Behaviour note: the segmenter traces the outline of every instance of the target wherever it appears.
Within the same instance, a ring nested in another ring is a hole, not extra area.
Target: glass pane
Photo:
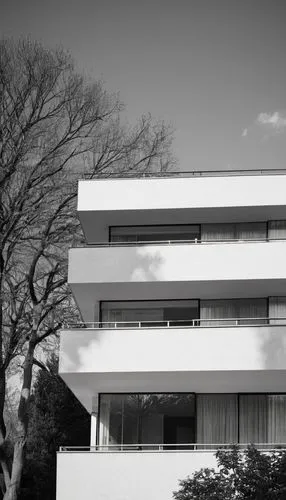
[[[261,298],[257,299],[231,299],[209,300],[201,301],[200,318],[201,318],[200,322],[201,326],[220,326],[243,325],[251,325],[268,323],[267,299]]]
[[[111,227],[110,230],[110,242],[122,242],[126,241],[147,242],[173,241],[192,240],[199,239],[200,235],[200,225],[159,225],[157,226],[133,226]]]
[[[204,241],[229,240],[233,240],[235,236],[235,228],[234,224],[203,224],[201,227],[201,240]]]
[[[268,235],[269,239],[286,239],[286,223],[285,219],[280,221],[269,221],[268,228]]]
[[[99,440],[100,444],[119,445],[124,448],[133,447],[140,449],[142,448],[155,448],[159,445],[163,445],[171,448],[183,447],[194,443],[195,437],[195,398],[193,394],[136,394],[112,395],[100,394],[100,433]]]
[[[236,226],[235,231],[235,238],[239,240],[265,240],[267,235],[267,223],[265,222],[250,222],[248,223],[238,223],[234,226]]]
[[[269,297],[269,322],[272,324],[286,323],[286,298],[285,296],[283,297]]]
[[[237,394],[199,394],[197,397],[197,444],[206,444],[198,448],[208,448],[207,445],[214,444],[229,444],[237,442],[238,429],[237,406]]]
[[[202,241],[209,241],[240,240],[254,240],[265,239],[267,234],[267,222],[248,222],[246,223],[231,223],[203,224],[201,227],[201,237]]]
[[[268,443],[279,444],[286,444],[286,395],[267,395],[268,405]]]
[[[199,318],[199,309],[197,300],[177,300],[163,301],[157,301],[101,302],[101,315],[102,321],[108,325],[112,326],[112,322],[117,322],[117,327],[138,327],[140,321],[140,326],[149,327],[180,326],[187,326],[192,324],[192,320]]]
[[[267,428],[268,414],[267,395],[263,394],[255,394],[253,395],[241,395],[239,398],[239,442],[243,444],[255,443],[267,443]]]

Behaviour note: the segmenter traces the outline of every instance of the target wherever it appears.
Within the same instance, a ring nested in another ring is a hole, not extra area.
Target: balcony
[[[103,241],[108,241],[108,226],[135,225],[158,224],[182,224],[245,221],[260,221],[286,218],[285,194],[286,190],[286,171],[266,171],[251,171],[193,172],[182,172],[166,173],[163,177],[123,178],[84,180],[79,182],[78,205],[78,212],[87,242],[92,243]]]
[[[204,467],[215,467],[216,461],[213,452],[172,451],[164,452],[156,451],[108,453],[104,452],[87,452],[87,450],[69,450],[57,453],[57,500],[78,499],[83,497],[83,484],[85,500],[147,500],[172,500],[172,492],[178,489],[178,480],[185,478],[194,471]]]
[[[61,337],[59,373],[66,383],[88,410],[91,411],[93,396],[98,393],[119,392],[183,392],[212,393],[267,392],[285,392],[286,358],[286,319],[257,318],[238,320],[227,318],[224,326],[215,319],[213,327],[211,321],[194,320],[193,326],[189,323],[185,326],[163,325],[146,327],[123,324],[99,324],[81,325],[88,327],[61,331]]]
[[[109,452],[97,450],[96,447],[85,449],[62,448],[57,455],[57,500],[65,500],[69,498],[82,498],[82,488],[84,484],[84,500],[123,500],[173,500],[172,492],[179,489],[178,481],[185,478],[203,467],[216,468],[217,464],[214,454],[215,447],[211,445],[208,451],[187,450],[165,451],[156,446],[151,450],[146,447],[138,451],[135,446],[133,449]],[[268,444],[264,449],[268,450],[272,446]],[[285,444],[278,447],[285,449]],[[258,446],[263,449],[263,444]]]
[[[94,302],[101,300],[148,300],[180,298],[199,298],[258,297],[285,295],[286,285],[286,268],[284,264],[286,252],[286,240],[252,241],[222,241],[194,243],[182,242],[146,244],[113,244],[71,249],[69,256],[69,283],[85,321],[92,321],[94,317]]]

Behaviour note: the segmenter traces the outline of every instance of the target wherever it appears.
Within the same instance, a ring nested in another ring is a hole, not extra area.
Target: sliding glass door
[[[130,301],[120,302],[116,301],[110,302],[101,302],[101,320],[104,326],[111,327],[117,325],[123,327],[133,327],[140,326],[144,327],[175,326],[188,326],[192,325],[193,320],[198,319],[199,315],[199,305],[197,300],[160,300],[156,301]]]
[[[130,446],[140,449],[157,449],[159,445],[164,449],[190,449],[195,445],[197,449],[211,449],[236,443],[246,445],[251,443],[259,445],[281,445],[286,443],[286,394],[208,394],[176,393],[142,394],[100,394],[99,429],[99,444],[105,449],[123,449]]]
[[[113,449],[123,447],[144,445],[144,448],[153,448],[159,445],[168,445],[173,449],[178,445],[193,443],[195,439],[195,396],[191,394],[161,393],[163,394],[100,394],[99,445]]]
[[[249,325],[262,324],[267,323],[268,311],[267,298],[261,298],[255,299],[249,298],[251,299],[224,299],[204,300],[200,301],[200,326],[214,326]]]
[[[131,242],[168,242],[185,241],[194,242],[200,238],[200,225],[185,225],[165,225],[143,226],[128,226],[110,227],[110,242],[118,243]]]

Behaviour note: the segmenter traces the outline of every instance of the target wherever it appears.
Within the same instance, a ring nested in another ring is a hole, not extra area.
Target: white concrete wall
[[[95,321],[95,301],[100,300],[186,299],[195,298],[206,299],[211,298],[260,297],[285,295],[286,285],[286,242],[281,241],[258,243],[225,243],[155,245],[115,247],[98,247],[71,249],[69,256],[69,283],[85,321]]]
[[[261,176],[183,178],[139,179],[116,179],[89,181],[81,181],[79,185],[78,206],[79,215],[86,239],[90,243],[108,241],[109,226],[128,225],[173,224],[192,224],[219,222],[231,222],[262,221],[286,218],[286,207],[284,194],[286,190],[286,175]]]
[[[202,467],[216,467],[216,461],[213,453],[201,452],[177,452],[111,453],[57,453],[57,500],[142,500],[172,500],[172,492],[179,489],[178,480],[183,479]]]
[[[143,373],[169,372],[173,373],[203,371],[229,371],[286,370],[286,326],[268,325],[267,326],[190,328],[134,329],[127,330],[121,329],[73,330],[61,332],[59,373],[111,373],[115,379],[119,373]]]
[[[286,279],[286,242],[282,241],[273,242],[239,243],[212,243],[190,244],[154,245],[115,247],[95,247],[71,249],[69,255],[69,283],[98,283],[153,282],[186,282],[239,280]]]
[[[279,206],[285,206],[286,175],[244,176],[186,178],[121,179],[89,181],[79,181],[78,206],[78,211],[146,210],[196,208],[218,207]]]

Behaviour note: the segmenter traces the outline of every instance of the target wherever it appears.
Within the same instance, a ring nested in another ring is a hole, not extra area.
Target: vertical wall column
[[[90,446],[96,446],[97,442],[98,419],[98,395],[97,395],[93,397],[92,406],[91,420],[90,433]]]

